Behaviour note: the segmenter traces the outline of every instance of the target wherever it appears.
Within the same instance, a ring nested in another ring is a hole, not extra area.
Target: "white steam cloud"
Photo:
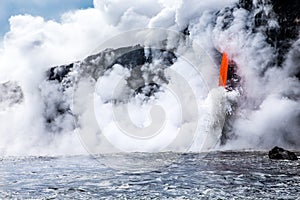
[[[10,31],[6,33],[0,51],[0,83],[15,81],[21,86],[24,94],[24,100],[21,104],[5,109],[0,106],[0,154],[14,155],[25,154],[74,154],[86,152],[82,146],[78,137],[71,130],[61,134],[47,133],[42,117],[44,110],[43,94],[52,93],[51,99],[59,98],[55,92],[41,84],[45,78],[45,71],[56,65],[66,64],[83,59],[92,53],[101,44],[113,36],[128,30],[157,27],[179,31],[189,27],[190,33],[189,37],[204,48],[211,56],[216,48],[219,52],[226,51],[239,67],[238,71],[242,78],[244,92],[238,102],[237,117],[233,126],[236,137],[228,142],[224,148],[230,149],[251,148],[268,148],[274,145],[281,145],[286,146],[293,144],[295,148],[300,147],[300,125],[299,121],[300,105],[299,97],[300,91],[300,84],[298,79],[290,77],[299,64],[295,54],[299,53],[299,41],[295,43],[282,69],[275,66],[268,66],[269,61],[274,60],[274,49],[266,43],[265,36],[259,33],[252,33],[244,29],[248,22],[248,11],[241,9],[237,9],[233,12],[234,18],[229,28],[223,31],[222,26],[224,15],[215,16],[216,11],[237,2],[237,0],[184,1],[158,0],[129,1],[115,0],[94,0],[94,8],[65,13],[59,21],[47,21],[42,18],[29,15],[19,15],[10,17]],[[218,68],[214,65],[202,69],[202,73],[205,77],[210,88],[216,87],[218,79]]]

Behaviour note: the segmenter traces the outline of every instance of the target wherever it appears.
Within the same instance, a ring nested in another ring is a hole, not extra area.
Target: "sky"
[[[5,33],[9,31],[9,18],[12,16],[22,14],[29,14],[35,16],[41,16],[46,19],[50,19],[59,20],[61,15],[66,12],[71,11],[77,9],[82,9],[90,7],[93,7],[93,0],[1,0],[0,7],[0,38],[2,38]]]

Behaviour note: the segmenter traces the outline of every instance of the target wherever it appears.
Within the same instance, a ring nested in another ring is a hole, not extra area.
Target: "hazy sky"
[[[59,20],[62,13],[76,9],[91,7],[93,7],[93,0],[1,0],[0,7],[0,37],[1,39],[8,30],[9,32],[9,20],[10,16],[21,14],[29,14],[35,16],[41,16],[47,19],[52,19]]]

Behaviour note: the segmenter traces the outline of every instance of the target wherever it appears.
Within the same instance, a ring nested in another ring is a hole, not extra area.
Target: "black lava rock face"
[[[252,0],[240,0],[238,6],[245,9],[254,14],[254,25],[255,23],[254,31],[263,30],[263,34],[267,35],[268,42],[277,49],[278,56],[277,57],[277,62],[278,66],[281,66],[285,58],[286,54],[296,39],[299,38],[300,24],[300,0],[284,0],[286,1],[278,0],[258,0],[255,6]],[[275,27],[269,28],[267,21],[270,19],[275,19],[278,23],[278,27],[274,28]],[[265,7],[271,7],[273,12],[265,12]],[[260,12],[254,12],[254,11],[258,5],[262,8]]]
[[[164,74],[164,70],[172,65],[176,61],[177,57],[174,52],[168,50],[148,48],[140,45],[135,46],[123,47],[115,49],[107,49],[96,54],[89,56],[82,61],[79,61],[66,65],[57,66],[53,67],[46,72],[46,80],[40,87],[44,102],[45,107],[44,112],[45,123],[47,128],[50,132],[61,132],[65,130],[63,126],[72,118],[76,119],[71,110],[72,99],[72,95],[81,79],[87,79],[94,83],[96,82],[98,78],[111,71],[114,65],[118,64],[129,70],[130,76],[126,78],[128,88],[133,91],[129,95],[133,96],[138,95],[142,95],[147,100],[157,92],[158,92],[161,84],[168,83],[168,81]],[[127,98],[125,95],[123,100],[117,99],[113,101],[117,103],[125,102]],[[154,62],[157,65],[153,71]],[[73,125],[70,129],[75,128]]]
[[[295,153],[289,151],[279,147],[275,146],[270,152],[269,150],[269,157],[270,159],[283,160],[298,160],[298,159]]]
[[[228,29],[232,26],[235,17],[234,13],[238,10],[246,11],[247,15],[247,26],[244,26],[245,31],[249,34],[256,34],[258,33],[264,37],[267,44],[271,47],[273,55],[272,59],[268,60],[265,64],[260,66],[262,70],[258,74],[263,77],[268,69],[277,67],[278,68],[290,67],[286,65],[294,66],[292,70],[288,73],[291,78],[297,78],[300,80],[300,15],[300,0],[239,0],[239,2],[233,6],[222,9],[217,15],[222,17],[222,24],[223,22],[222,30]],[[227,141],[235,138],[236,134],[234,131],[234,122],[239,116],[234,112],[226,116],[226,120],[222,131],[221,142],[223,146]],[[285,95],[291,99],[298,99],[300,95],[293,93]],[[237,108],[238,105],[231,104],[233,108]],[[222,60],[219,56],[216,60]]]
[[[139,45],[129,47],[124,47],[116,49],[107,49],[97,54],[89,56],[81,62],[80,61],[66,65],[52,67],[47,73],[47,79],[50,81],[54,81],[63,82],[67,80],[70,73],[77,70],[81,75],[91,77],[96,80],[106,71],[112,68],[113,65],[118,64],[122,66],[131,70],[140,67],[145,64],[151,64],[154,59],[160,60],[160,64],[166,67],[171,66],[176,61],[177,57],[173,52],[162,49],[146,49]],[[77,69],[74,68],[76,64]],[[146,56],[146,51],[148,52]]]

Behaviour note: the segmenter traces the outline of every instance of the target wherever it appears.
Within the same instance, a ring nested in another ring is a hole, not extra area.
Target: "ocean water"
[[[300,199],[300,161],[288,161],[270,160],[265,152],[238,152],[226,151],[228,152],[192,153],[159,153],[155,154],[145,153],[118,154],[90,156],[35,157],[1,157],[0,176],[0,199],[7,199]]]

